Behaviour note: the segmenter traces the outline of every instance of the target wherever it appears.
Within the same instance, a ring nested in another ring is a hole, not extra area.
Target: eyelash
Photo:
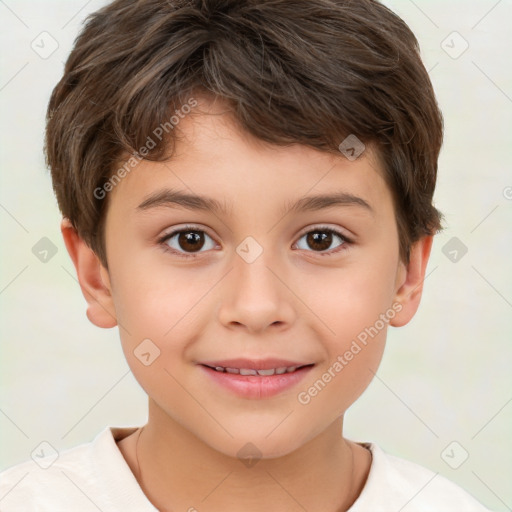
[[[192,225],[188,225],[184,227],[164,235],[158,240],[158,244],[162,246],[163,250],[165,251],[186,259],[197,258],[201,252],[196,254],[192,253],[184,253],[171,248],[166,242],[171,239],[176,235],[181,233],[192,232],[204,233],[214,240],[204,230]],[[298,240],[311,233],[319,232],[322,233],[327,233],[335,235],[341,239],[342,244],[333,250],[327,251],[309,251],[317,254],[321,256],[331,256],[347,249],[346,246],[352,244],[352,240],[342,233],[332,228],[324,226],[318,226],[303,233]]]

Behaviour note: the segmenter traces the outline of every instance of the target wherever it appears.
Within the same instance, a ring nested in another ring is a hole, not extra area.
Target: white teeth
[[[256,375],[259,373],[255,370],[251,369],[240,369],[240,375]]]
[[[266,370],[257,370],[257,373],[262,376],[270,376],[275,374],[275,369],[268,369]]]
[[[285,373],[290,373],[294,372],[298,368],[297,366],[287,367],[283,367],[268,369],[261,370],[249,369],[225,368],[217,365],[214,369],[219,372],[224,372],[232,374],[239,374],[245,376],[252,376],[257,375],[264,376],[281,375]]]

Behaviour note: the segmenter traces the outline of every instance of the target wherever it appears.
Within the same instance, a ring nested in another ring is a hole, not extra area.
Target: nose
[[[292,301],[293,295],[286,283],[286,277],[269,255],[264,251],[256,260],[250,263],[236,254],[234,258],[234,267],[227,277],[220,293],[222,297],[218,313],[219,321],[225,326],[232,329],[244,329],[251,333],[261,333],[270,327],[283,330],[289,327],[294,321],[296,314]]]

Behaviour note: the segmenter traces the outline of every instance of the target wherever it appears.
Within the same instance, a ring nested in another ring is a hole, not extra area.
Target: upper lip
[[[245,369],[262,370],[287,367],[299,367],[313,364],[314,363],[300,362],[289,360],[273,358],[260,360],[256,359],[237,358],[237,359],[206,361],[199,362],[199,364],[212,367],[218,367],[238,369]]]

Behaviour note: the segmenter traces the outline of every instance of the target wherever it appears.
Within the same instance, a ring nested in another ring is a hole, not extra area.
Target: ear
[[[390,325],[397,327],[405,325],[412,319],[418,308],[422,293],[426,269],[431,250],[433,240],[433,236],[425,236],[413,244],[411,248],[409,264],[407,266],[401,261],[397,274],[396,293],[394,303],[399,303],[402,307],[392,320],[390,320]]]
[[[101,263],[98,257],[90,248],[79,236],[68,219],[63,219],[61,223],[61,230],[67,250],[72,260],[75,267],[82,292],[88,304],[87,312],[87,316],[90,321],[98,327],[109,328],[116,326],[117,322],[111,290],[111,286],[108,272]]]

